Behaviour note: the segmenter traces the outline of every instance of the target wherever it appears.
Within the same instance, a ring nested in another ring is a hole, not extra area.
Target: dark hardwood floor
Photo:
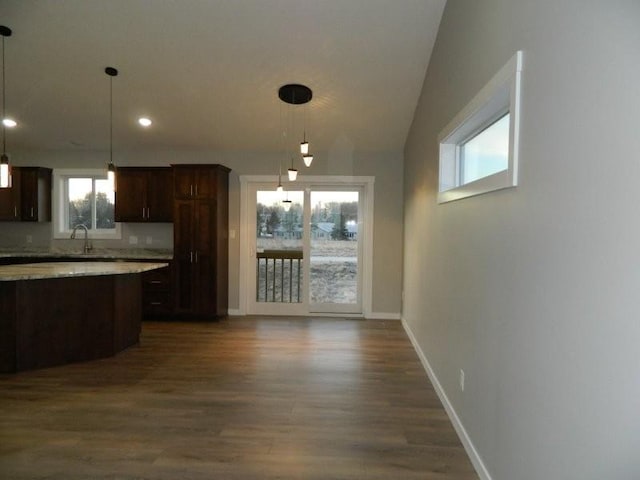
[[[240,318],[210,323],[144,322],[140,345],[108,359],[16,374],[0,374],[0,478],[14,480],[31,479],[54,480],[103,479],[115,480],[274,479],[415,479],[478,479],[399,321],[324,319]]]

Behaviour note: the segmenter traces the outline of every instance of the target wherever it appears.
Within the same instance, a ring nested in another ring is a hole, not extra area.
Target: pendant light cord
[[[6,154],[6,126],[4,123],[6,116],[6,112],[5,105],[6,101],[5,70],[5,38],[3,34],[2,39],[2,96],[2,120],[3,124],[2,127],[3,154]]]
[[[112,147],[113,143],[113,88],[113,76],[110,76],[110,136],[109,140],[110,144],[110,164],[114,163],[113,162],[113,155],[112,157],[113,149]]]

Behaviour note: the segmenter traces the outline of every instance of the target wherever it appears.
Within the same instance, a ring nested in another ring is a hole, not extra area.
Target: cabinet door
[[[0,221],[19,221],[21,218],[21,206],[20,202],[21,198],[21,182],[20,167],[13,167],[11,170],[11,187],[0,189]]]
[[[199,314],[216,315],[216,295],[215,254],[215,240],[216,236],[215,225],[215,199],[194,200],[196,220],[194,227],[193,241],[194,245],[194,267],[193,265],[195,289],[194,307]]]
[[[200,199],[215,198],[216,172],[216,167],[206,166],[204,167],[193,167],[193,180],[194,188],[193,197]]]
[[[193,172],[191,168],[175,166],[173,170],[173,188],[174,198],[179,199],[188,199],[192,198],[194,190],[193,179]]]
[[[117,170],[116,177],[115,208],[115,222],[140,222],[145,221],[146,217],[145,201],[146,191],[146,176],[144,172],[140,170],[129,170],[122,168]]]
[[[194,227],[193,227],[195,219],[193,209],[193,202],[189,200],[177,200],[174,204],[174,259],[173,264],[174,272],[174,306],[177,313],[188,313],[193,311],[193,292],[195,288],[192,269],[194,257],[192,242]]]
[[[21,170],[21,221],[38,221],[38,172],[36,168],[24,167]]]
[[[173,176],[170,168],[160,168],[156,169],[150,169],[147,173],[147,186],[146,207],[147,209],[146,220],[153,222],[171,222],[173,218]]]

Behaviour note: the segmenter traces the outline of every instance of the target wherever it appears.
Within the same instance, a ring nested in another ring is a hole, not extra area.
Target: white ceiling
[[[302,128],[304,107],[288,107],[277,98],[277,89],[285,83],[303,83],[312,89],[314,95],[306,110],[307,132],[315,151],[327,151],[339,141],[361,151],[393,151],[402,150],[418,99],[445,0],[1,0],[0,23],[13,29],[13,35],[5,40],[7,114],[17,119],[20,126],[7,132],[7,151],[34,149],[77,150],[102,150],[108,148],[109,118],[109,77],[103,72],[106,66],[116,67],[121,73],[113,79],[114,109],[114,149],[182,149],[273,152],[283,150],[281,137],[292,114],[297,130]],[[152,129],[142,130],[134,121],[143,113],[155,120]]]

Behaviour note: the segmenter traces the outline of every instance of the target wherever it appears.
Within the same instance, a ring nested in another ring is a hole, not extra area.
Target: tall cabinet
[[[230,169],[221,165],[197,165],[182,164],[173,166],[174,198],[174,276],[175,298],[174,308],[176,313],[207,317],[218,317],[227,315],[228,303],[228,176]]]

